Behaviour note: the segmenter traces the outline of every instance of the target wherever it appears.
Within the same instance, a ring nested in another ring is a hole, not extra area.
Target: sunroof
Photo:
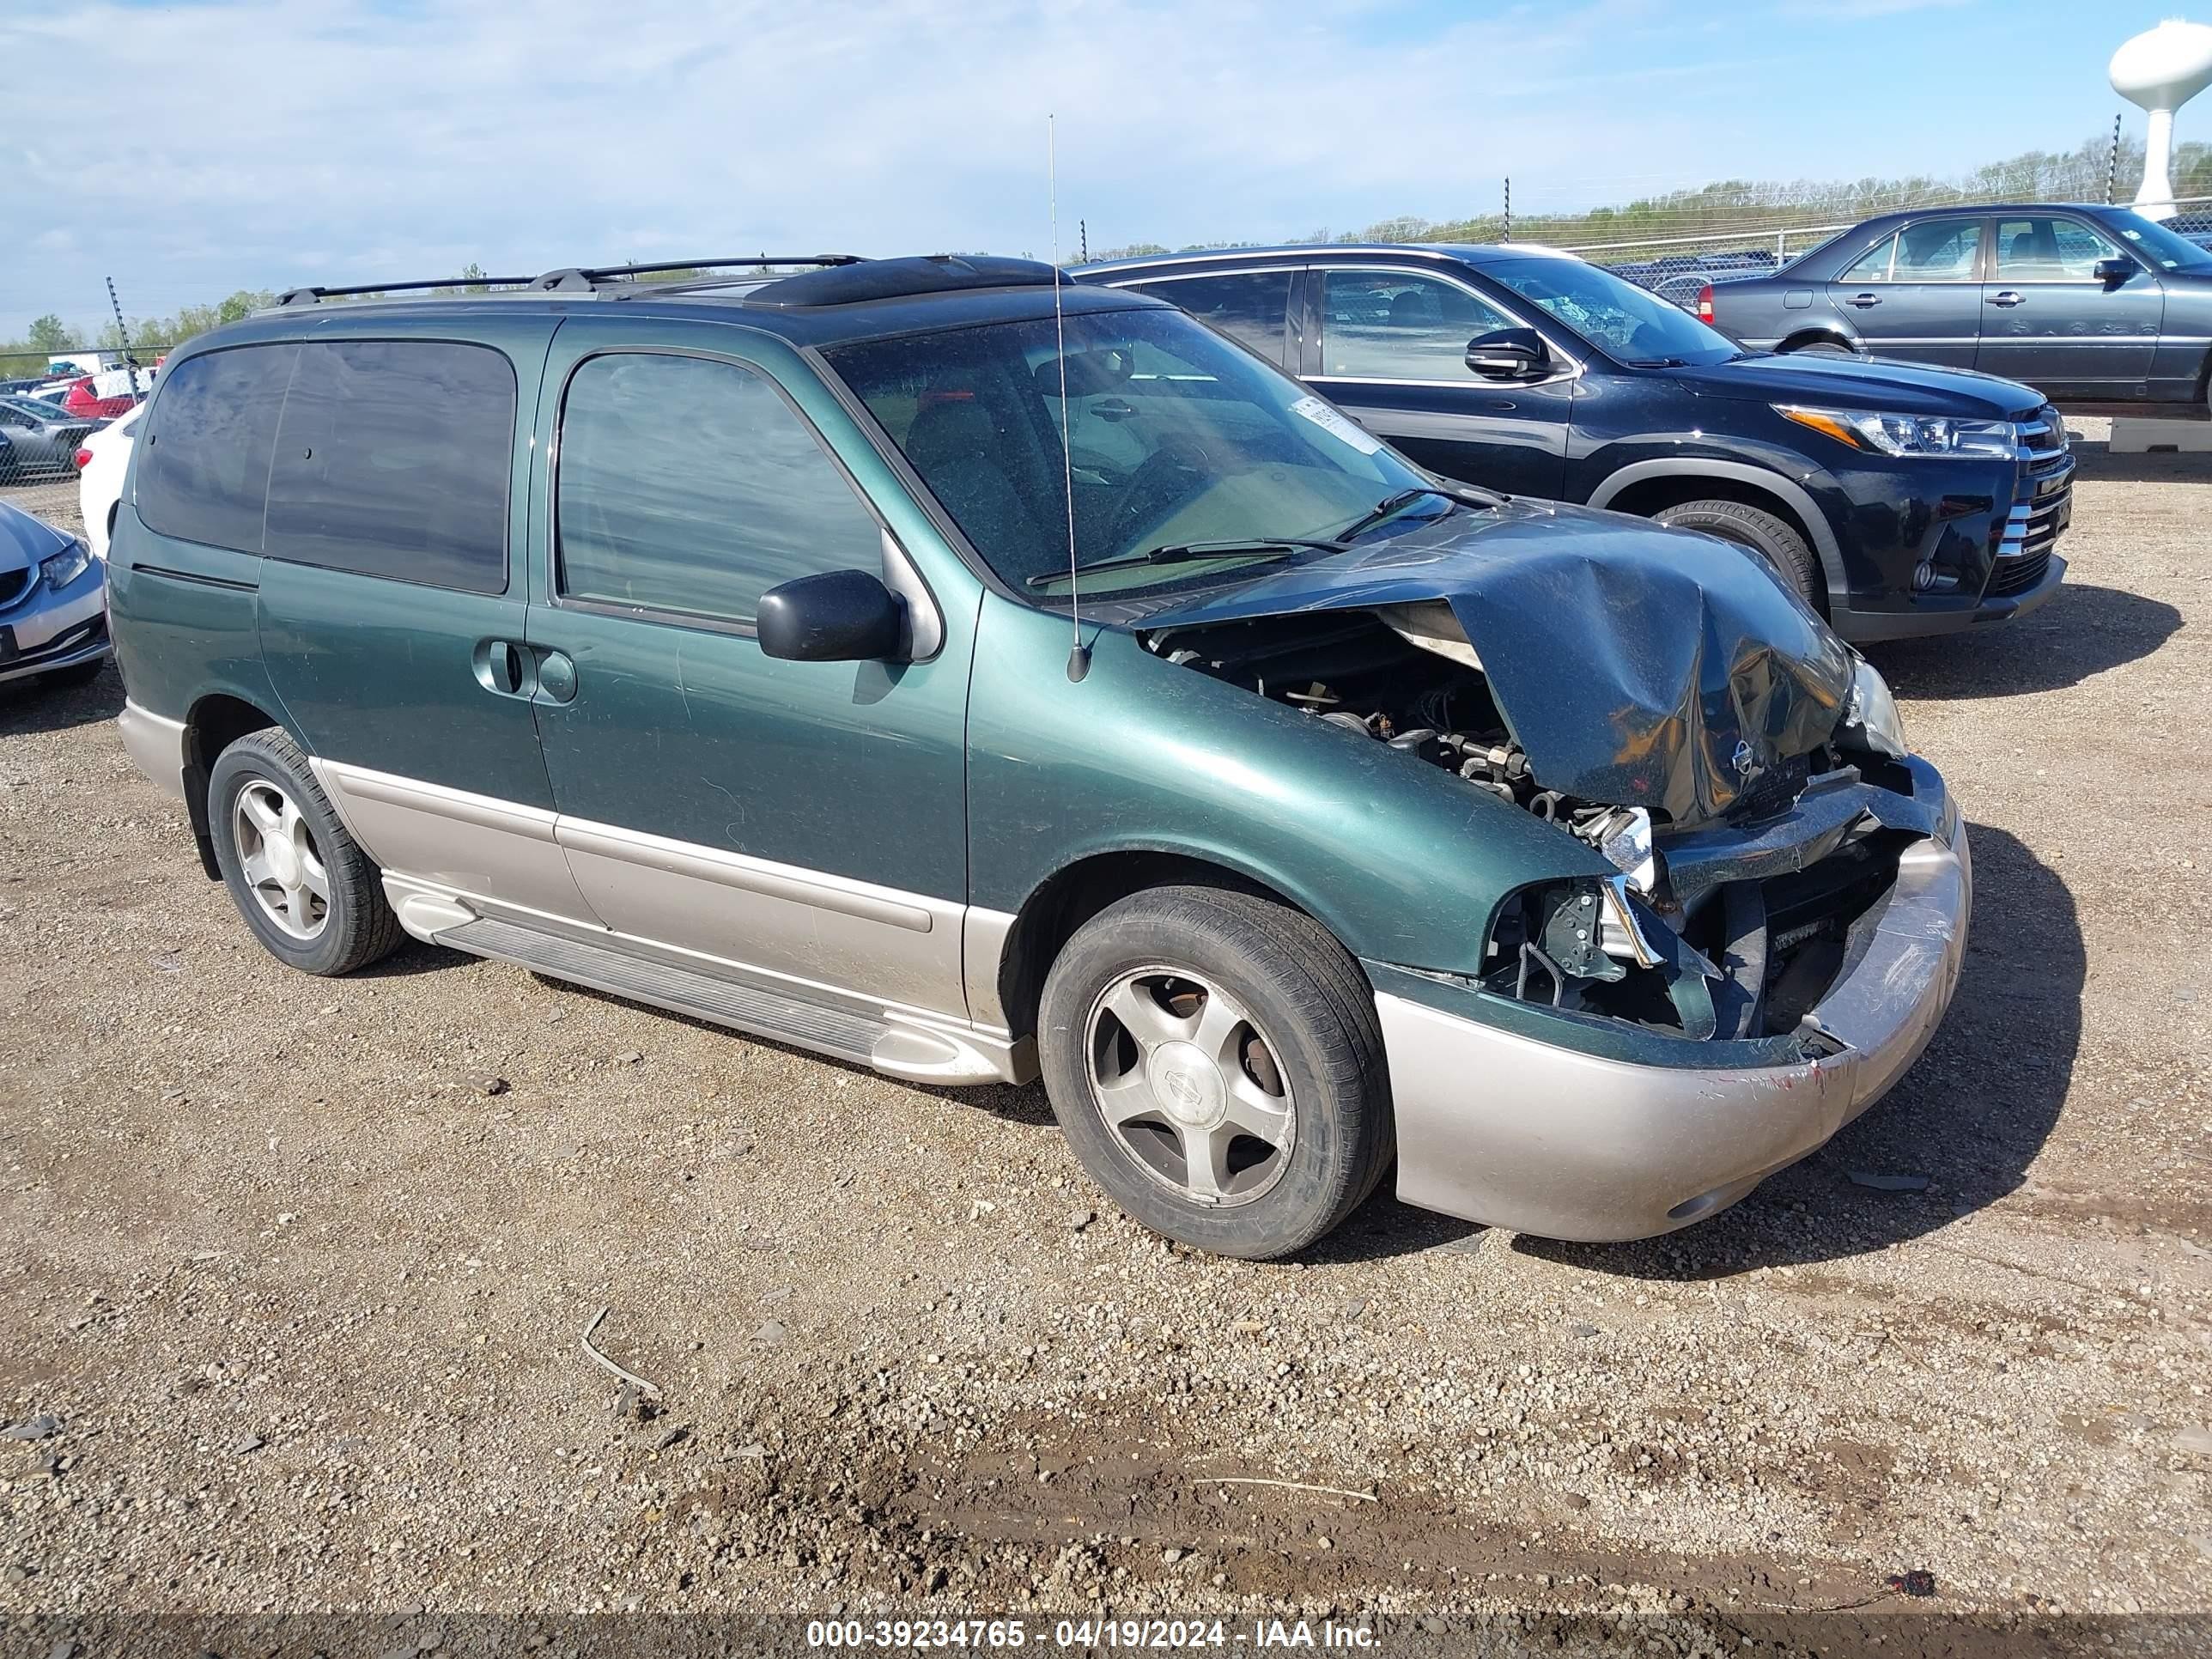
[[[838,306],[871,301],[977,289],[1050,285],[1057,279],[1065,281],[1049,263],[995,256],[946,254],[868,260],[853,264],[811,270],[769,283],[745,295],[745,305],[806,307]]]

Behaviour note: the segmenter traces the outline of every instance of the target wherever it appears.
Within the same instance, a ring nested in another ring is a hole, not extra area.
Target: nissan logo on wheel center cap
[[[1226,1085],[1218,1065],[1194,1044],[1180,1041],[1164,1043],[1153,1051],[1146,1063],[1147,1082],[1162,1108],[1179,1123],[1195,1128],[1210,1127],[1222,1120],[1226,1106]]]

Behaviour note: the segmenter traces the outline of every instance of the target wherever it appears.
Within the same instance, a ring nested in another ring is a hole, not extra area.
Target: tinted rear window
[[[137,477],[137,501],[139,514],[149,528],[162,535],[246,552],[260,551],[272,440],[299,348],[287,344],[223,349],[192,357],[165,373]]]
[[[423,341],[350,341],[304,344],[283,409],[268,488],[266,555],[289,561],[467,591],[497,592],[506,587],[508,489],[517,387],[511,367],[500,352],[477,345]]]

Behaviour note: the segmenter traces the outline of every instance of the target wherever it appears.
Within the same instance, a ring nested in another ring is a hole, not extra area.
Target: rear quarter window
[[[164,536],[250,553],[261,551],[272,443],[299,349],[293,344],[225,349],[193,356],[165,373],[138,465],[136,507],[148,528]]]
[[[508,492],[516,412],[516,378],[505,356],[486,346],[433,341],[343,341],[303,344],[278,427],[268,491],[265,555],[291,562],[465,591],[499,593],[507,586]]]

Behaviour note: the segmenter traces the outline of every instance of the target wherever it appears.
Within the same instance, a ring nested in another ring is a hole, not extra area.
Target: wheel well
[[[183,779],[188,810],[204,868],[210,879],[221,880],[221,872],[214,854],[208,803],[210,779],[214,763],[226,747],[250,732],[279,724],[272,716],[245,700],[222,694],[206,696],[195,703],[186,719],[185,761]]]
[[[1814,572],[1820,584],[1817,607],[1824,617],[1828,613],[1829,597],[1825,565],[1819,554],[1819,543],[1801,514],[1786,501],[1753,483],[1730,477],[1693,474],[1670,474],[1642,480],[1626,488],[1607,503],[1608,509],[1647,517],[1694,501],[1724,500],[1771,513],[1788,524],[1812,550]]]
[[[1845,347],[1856,356],[1860,352],[1857,344],[1847,337],[1834,330],[1822,327],[1804,329],[1784,337],[1775,348],[1777,353],[1786,353],[1814,343],[1830,343]]]
[[[1008,936],[999,968],[998,990],[1009,1029],[1018,1035],[1034,1032],[1043,983],[1063,944],[1086,921],[1117,901],[1146,889],[1174,884],[1204,884],[1249,893],[1296,909],[1301,908],[1281,893],[1226,867],[1188,855],[1161,852],[1130,851],[1092,856],[1054,873],[1024,902]]]

